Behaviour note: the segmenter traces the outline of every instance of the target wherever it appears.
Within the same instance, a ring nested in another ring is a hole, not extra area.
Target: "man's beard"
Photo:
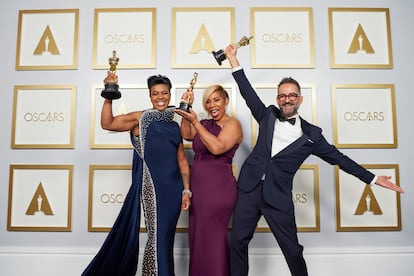
[[[283,104],[280,109],[281,111],[281,113],[284,118],[288,118],[294,115],[298,112],[298,108],[294,103],[290,103],[288,104]],[[289,107],[293,106],[294,107],[291,112],[287,113],[286,114],[283,107],[287,106],[286,107],[288,106]]]

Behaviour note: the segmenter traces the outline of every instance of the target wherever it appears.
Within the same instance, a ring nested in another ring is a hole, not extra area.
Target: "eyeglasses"
[[[277,99],[282,101],[285,100],[288,96],[289,100],[293,100],[292,101],[297,99],[299,96],[299,94],[295,93],[290,93],[286,95],[285,94],[281,94],[277,95]]]

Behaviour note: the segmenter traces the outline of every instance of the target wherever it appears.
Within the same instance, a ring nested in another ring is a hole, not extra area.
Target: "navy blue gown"
[[[137,269],[139,246],[140,214],[140,203],[142,203],[148,238],[144,251],[142,275],[149,275],[170,276],[174,275],[173,249],[176,226],[180,213],[183,184],[177,161],[177,150],[182,141],[178,124],[173,120],[174,114],[174,107],[169,107],[164,112],[153,109],[144,111],[140,120],[140,134],[137,138],[131,135],[131,141],[134,147],[132,174],[132,183],[122,208],[112,228],[100,250],[82,274],[84,276],[96,275],[125,276],[132,276],[136,274]]]

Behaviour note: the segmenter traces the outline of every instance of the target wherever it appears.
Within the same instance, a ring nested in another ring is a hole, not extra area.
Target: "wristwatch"
[[[184,189],[182,192],[183,196],[186,192],[187,194],[188,192],[189,198],[192,198],[192,193],[190,189]]]

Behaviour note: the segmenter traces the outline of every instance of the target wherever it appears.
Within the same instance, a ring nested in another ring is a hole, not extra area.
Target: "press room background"
[[[400,185],[407,191],[401,197],[402,230],[386,232],[336,232],[334,168],[316,158],[309,158],[306,163],[319,164],[320,206],[320,232],[299,233],[300,242],[304,245],[310,269],[316,275],[330,275],[334,269],[338,275],[370,275],[374,269],[377,275],[388,275],[389,270],[398,275],[407,275],[414,266],[409,260],[414,252],[414,216],[412,165],[412,147],[413,127],[411,111],[414,98],[412,91],[412,66],[414,59],[412,51],[414,18],[414,4],[411,0],[393,1],[341,1],[337,0],[305,1],[219,1],[215,0],[205,1],[108,1],[104,0],[78,1],[47,0],[29,1],[16,0],[3,3],[0,10],[1,26],[1,40],[0,49],[2,54],[0,79],[1,89],[0,111],[2,126],[0,137],[0,275],[17,275],[26,268],[18,265],[23,259],[34,275],[54,275],[50,271],[56,271],[62,275],[77,275],[96,251],[107,234],[87,232],[89,164],[130,164],[132,151],[123,149],[116,150],[90,149],[89,143],[91,87],[102,83],[106,71],[92,69],[93,17],[95,8],[146,7],[155,7],[157,24],[156,37],[156,68],[122,70],[118,72],[122,84],[143,84],[149,75],[160,73],[169,76],[174,83],[188,83],[195,69],[171,69],[171,8],[176,7],[235,7],[235,35],[237,39],[250,32],[250,7],[313,7],[315,67],[310,69],[250,69],[250,49],[244,48],[239,51],[239,58],[252,82],[262,83],[277,82],[284,76],[292,76],[301,82],[315,84],[317,104],[317,124],[323,128],[325,136],[331,141],[333,130],[331,100],[331,83],[390,83],[395,85],[395,89],[398,147],[394,149],[343,149],[345,153],[361,164],[399,164]],[[72,232],[33,232],[7,231],[9,164],[74,164],[73,179]],[[75,84],[77,91],[75,141],[75,149],[10,149],[13,107],[13,89],[15,85],[32,85],[37,84]],[[394,67],[390,69],[331,69],[329,63],[329,44],[328,7],[374,7],[389,8]],[[18,17],[19,10],[79,8],[78,57],[78,70],[15,71]],[[279,270],[283,273],[287,273],[273,237],[270,233],[256,233],[250,245],[255,256],[251,258],[252,270],[262,275]],[[238,118],[242,121],[245,138],[235,158],[235,164],[238,169],[250,150],[251,138],[250,113],[239,95],[236,100]],[[196,69],[202,83],[233,83],[229,69]],[[186,271],[187,250],[188,244],[186,233],[176,233],[177,271]],[[367,258],[345,258],[346,262],[336,261],[334,255],[353,254]],[[359,267],[358,273],[350,274],[351,267]],[[141,236],[141,247],[145,246],[145,235]],[[271,263],[265,260],[276,257],[277,262]],[[51,263],[56,257],[59,263]]]

